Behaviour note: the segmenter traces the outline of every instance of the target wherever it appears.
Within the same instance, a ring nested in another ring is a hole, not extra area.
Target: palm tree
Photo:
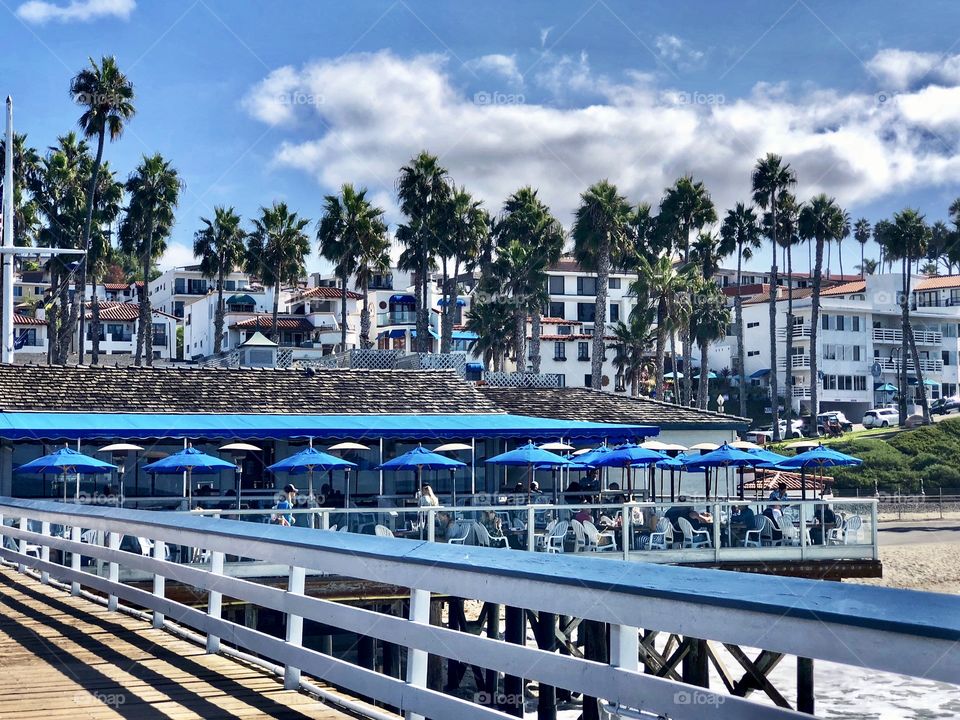
[[[439,250],[442,277],[441,286],[442,300],[441,304],[440,353],[449,353],[452,345],[452,333],[459,292],[459,273],[472,271],[480,260],[481,251],[487,245],[490,228],[490,218],[481,201],[474,200],[464,187],[453,187],[440,211],[440,234],[445,240]],[[452,270],[452,275],[447,271]]]
[[[575,255],[582,268],[597,273],[597,281],[592,353],[591,384],[593,389],[602,389],[602,374],[606,348],[605,344],[608,286],[613,256],[622,254],[627,247],[631,233],[632,209],[624,196],[620,195],[615,185],[603,180],[589,187],[581,196],[581,203],[576,212],[572,231]]]
[[[33,191],[35,187],[41,167],[41,161],[36,149],[27,145],[27,134],[14,134],[13,147],[13,157],[14,173],[17,180],[14,187],[14,214],[13,233],[15,246],[32,246],[40,221],[37,199]],[[0,176],[4,176],[6,160],[6,139],[0,139]]]
[[[735,307],[735,321],[737,336],[740,416],[745,417],[747,410],[746,405],[745,354],[741,288],[742,282],[742,260],[751,260],[754,252],[761,247],[759,222],[752,208],[748,208],[742,203],[737,203],[734,209],[729,210],[721,226],[721,235],[728,244],[732,242],[736,246],[737,265]]]
[[[651,262],[645,257],[639,257],[640,276],[631,288],[631,292],[640,297],[656,298],[655,371],[655,390],[658,398],[663,398],[664,386],[664,373],[668,331],[672,334],[673,324],[670,319],[678,314],[678,306],[682,304],[679,300],[685,291],[687,279],[686,274],[678,271],[674,266],[669,256],[663,255]]]
[[[562,254],[565,235],[562,227],[550,212],[550,208],[539,199],[537,190],[527,186],[513,193],[504,203],[502,214],[496,226],[498,243],[507,248],[523,247],[523,253],[511,250],[508,277],[513,278],[512,288],[516,299],[525,310],[522,314],[523,337],[517,343],[525,339],[526,313],[529,312],[531,323],[530,357],[533,373],[540,373],[541,357],[541,318],[543,309],[547,302],[547,269],[558,261]],[[523,367],[518,362],[518,371]]]
[[[401,211],[407,216],[408,222],[398,227],[397,239],[407,247],[400,259],[400,267],[416,272],[417,319],[416,323],[418,352],[428,352],[430,346],[428,304],[429,275],[438,248],[442,240],[438,232],[441,211],[450,193],[447,170],[440,165],[438,159],[424,150],[409,163],[401,168],[396,187]]]
[[[903,332],[901,351],[900,387],[901,425],[906,425],[906,390],[908,386],[907,363],[908,351],[915,367],[917,386],[925,423],[930,423],[930,416],[920,359],[912,329],[911,316],[912,291],[911,287],[913,262],[919,260],[927,252],[931,231],[923,216],[916,210],[908,208],[894,214],[892,221],[878,221],[875,231],[878,242],[884,246],[887,256],[894,259],[900,259],[902,263],[902,296],[900,300]]]
[[[629,378],[630,394],[635,397],[639,395],[639,387],[640,373],[646,358],[646,350],[649,342],[650,326],[649,313],[634,313],[628,318],[628,322],[618,321],[612,330],[615,340],[609,347],[615,351],[613,362],[618,374],[624,378],[625,382]]]
[[[96,291],[96,287],[103,276],[112,255],[110,228],[120,214],[124,188],[123,184],[115,180],[114,175],[107,162],[100,166],[100,173],[95,192],[96,200],[85,265],[88,269],[94,289],[91,300],[91,364],[96,366],[99,362],[100,330],[100,313],[99,296]],[[80,355],[82,360],[84,341],[81,335]],[[85,308],[80,306],[81,317],[85,316]]]
[[[152,310],[148,289],[155,260],[163,253],[174,222],[174,212],[179,200],[182,183],[176,170],[159,153],[144,159],[127,181],[125,187],[129,197],[129,203],[120,230],[121,247],[126,252],[135,253],[141,260],[144,285],[140,293],[139,324],[135,363],[139,366],[145,353],[147,366],[152,365],[153,355]]]
[[[475,357],[482,358],[486,369],[501,372],[503,368],[503,361],[509,350],[511,342],[511,334],[509,330],[511,318],[511,310],[504,300],[497,298],[474,301],[466,316],[466,327],[478,337],[470,343],[470,351]]]
[[[254,230],[248,236],[246,259],[247,271],[257,276],[265,285],[273,288],[274,292],[270,338],[277,342],[279,298],[284,283],[296,285],[305,273],[305,260],[310,251],[310,241],[304,230],[310,223],[309,219],[299,217],[297,213],[291,212],[285,202],[275,201],[271,207],[260,207],[260,217],[254,220]]]
[[[217,295],[217,303],[215,315],[215,325],[214,354],[219,355],[222,350],[225,308],[223,295],[225,277],[243,263],[246,247],[246,233],[241,226],[241,219],[233,207],[216,206],[214,210],[214,219],[201,218],[204,227],[196,232],[193,247],[194,255],[200,258],[200,270],[204,278],[216,281]]]
[[[122,135],[125,123],[135,114],[133,85],[119,69],[113,56],[104,56],[99,65],[89,57],[90,67],[82,70],[71,80],[70,93],[75,102],[85,108],[77,123],[87,138],[97,137],[97,149],[87,191],[86,210],[81,248],[89,252],[95,194],[107,133],[113,142]],[[80,263],[80,309],[84,308],[87,277],[87,257]],[[83,364],[84,348],[84,313],[80,312],[80,363]]]
[[[708,404],[709,374],[709,345],[724,338],[731,318],[726,299],[715,280],[703,280],[698,287],[691,317],[692,321],[692,334],[700,349],[700,366],[698,386],[698,407],[705,410]]]
[[[862,278],[868,275],[874,275],[879,268],[879,263],[876,259],[865,258],[860,265],[856,268],[860,273]]]
[[[371,322],[368,295],[371,276],[389,266],[389,241],[386,235],[387,227],[383,219],[383,209],[372,205],[366,198],[367,188],[356,190],[352,184],[343,184],[340,195],[326,195],[323,215],[319,221],[317,235],[321,256],[334,263],[336,275],[340,278],[341,290],[341,350],[346,351],[347,319],[347,301],[348,283],[350,276],[355,274],[364,296],[364,306],[361,318],[361,345],[365,348],[370,347],[369,332]]]
[[[949,275],[951,271],[951,262],[949,250],[951,249],[954,243],[954,239],[953,234],[948,226],[942,221],[936,221],[931,226],[931,233],[928,251],[926,255],[927,259],[933,262],[937,269],[933,274],[939,274],[939,263],[942,259]]]
[[[811,352],[810,361],[811,417],[815,419],[819,412],[819,357],[818,344],[820,305],[823,263],[823,254],[825,243],[836,240],[843,232],[844,222],[844,213],[833,198],[820,194],[811,199],[802,209],[799,216],[799,231],[802,238],[815,240],[815,259],[811,308],[810,344]],[[775,423],[774,432],[778,429]]]
[[[864,276],[864,254],[865,246],[872,236],[872,228],[870,222],[865,218],[860,218],[855,223],[853,232],[854,238],[860,245],[861,262],[859,267],[862,278]]]
[[[776,308],[778,280],[777,275],[777,259],[778,201],[781,195],[796,183],[796,176],[789,164],[784,164],[780,156],[771,153],[758,160],[753,170],[752,179],[753,200],[759,207],[771,213],[770,237],[773,250],[772,255],[769,302],[770,377],[770,392],[773,440],[780,441],[779,422],[779,400],[777,366],[776,333]]]

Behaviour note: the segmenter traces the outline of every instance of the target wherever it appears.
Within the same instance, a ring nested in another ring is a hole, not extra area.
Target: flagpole
[[[14,245],[13,230],[14,214],[13,210],[14,192],[13,149],[14,142],[13,129],[13,101],[9,95],[6,99],[6,131],[5,154],[5,170],[3,186],[3,246],[11,249]],[[2,258],[2,323],[0,323],[0,363],[12,363],[14,354],[13,319],[13,269],[14,257],[12,253],[5,253]]]

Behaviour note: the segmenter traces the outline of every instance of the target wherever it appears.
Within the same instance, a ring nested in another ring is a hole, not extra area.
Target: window
[[[747,327],[748,329],[756,327],[759,327],[760,322],[756,321],[757,322],[749,322],[747,323]]]
[[[582,341],[578,343],[578,360],[589,360],[589,342]]]
[[[565,317],[565,303],[561,302],[550,302],[549,305],[548,313],[550,317],[564,319]]]
[[[761,353],[760,352],[759,350],[751,350],[747,352],[747,357],[752,357],[757,356]]]
[[[855,361],[860,361],[862,358],[862,350],[861,346],[853,346],[853,355],[852,359]]]
[[[592,387],[592,375],[590,374],[585,374],[584,377],[584,387]]]
[[[566,360],[565,353],[565,349],[566,345],[565,342],[554,342],[554,360],[561,361]]]
[[[561,295],[565,293],[565,276],[549,276],[548,281],[549,294],[559,294]]]
[[[837,375],[824,375],[823,380],[823,388],[826,390],[837,390]]]
[[[563,374],[557,374],[556,376],[558,379],[558,386],[562,388],[565,387],[565,375]]]
[[[189,279],[187,282],[187,292],[190,294],[206,294],[208,287],[207,282],[202,279]]]
[[[577,304],[577,319],[581,322],[595,322],[595,303],[584,303],[582,302]]]
[[[181,294],[185,293],[186,283],[185,278],[175,278],[174,283],[174,294]]]
[[[823,349],[823,360],[833,360],[837,359],[836,354],[836,346],[832,344],[824,344]]]
[[[835,329],[838,331],[843,331],[845,328],[845,316],[839,315],[835,317]]]
[[[13,289],[13,293],[14,297],[22,297],[23,293],[23,289],[22,286],[15,285]]]
[[[608,289],[621,289],[621,278],[609,278],[608,283]]]
[[[867,387],[867,376],[854,376],[854,391],[865,391]]]
[[[852,327],[852,331],[857,332],[861,332],[861,318],[858,316],[853,316],[851,319]]]
[[[837,377],[837,390],[851,390],[853,386],[852,383],[852,376],[844,375]]]
[[[615,378],[615,392],[625,392],[626,388],[625,379],[623,374],[617,374]]]
[[[618,322],[620,318],[619,313],[619,304],[611,304],[609,310],[609,322],[613,323]]]
[[[596,295],[596,278],[592,277],[577,277],[577,295]]]
[[[955,362],[956,352],[948,351],[942,351],[942,361],[944,365],[952,365],[956,364]]]
[[[176,317],[180,318],[184,317],[184,301],[178,301],[173,303],[173,313]]]
[[[236,281],[232,280],[226,280],[225,283],[225,290],[230,291],[234,291],[236,288]]]
[[[821,326],[822,330],[830,330],[830,317],[827,313],[822,316],[822,324]]]

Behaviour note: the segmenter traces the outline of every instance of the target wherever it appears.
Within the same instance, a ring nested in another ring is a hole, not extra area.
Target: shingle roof
[[[99,303],[100,309],[100,321],[124,321],[131,322],[139,319],[140,308],[139,303],[127,303],[102,301]],[[159,315],[171,318],[177,319],[175,316],[156,309],[152,310],[153,315]],[[85,316],[88,320],[92,318],[92,306],[88,301]]]
[[[584,388],[523,388],[480,386],[480,392],[505,412],[568,420],[590,420],[613,423],[644,424],[658,425],[665,429],[700,428],[708,426],[736,428],[746,428],[749,424],[749,419],[686,407],[642,397],[637,398]]]
[[[47,322],[38,318],[15,313],[13,317],[15,325],[45,326]]]
[[[305,317],[278,317],[277,326],[279,330],[289,330],[296,331],[311,332],[316,329]],[[253,329],[260,328],[265,330],[272,327],[272,314],[262,314],[248,318],[233,324],[231,327],[238,329]]]
[[[0,411],[179,413],[404,414],[501,413],[499,406],[451,370],[379,370],[321,369],[312,375],[294,370],[51,366],[39,365],[0,365]]]
[[[121,291],[130,289],[130,283],[110,283],[108,282],[103,285],[106,290]]]
[[[569,325],[573,325],[582,324],[577,321],[569,320],[561,318],[551,317],[542,317],[540,322],[543,324]]]
[[[942,289],[960,287],[960,275],[951,275],[949,276],[937,276],[926,278],[917,282],[914,288],[919,291],[926,290]]]
[[[828,296],[833,296],[864,292],[866,288],[866,281],[863,279],[845,283],[821,290],[821,295]]]
[[[339,288],[323,286],[319,286],[310,289],[303,292],[298,298],[313,298],[338,299],[342,299],[342,290]],[[362,299],[364,295],[348,290],[345,296],[349,299]]]

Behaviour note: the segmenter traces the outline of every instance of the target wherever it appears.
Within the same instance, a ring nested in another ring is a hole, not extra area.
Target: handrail
[[[431,626],[423,620],[422,603],[432,592],[610,623],[617,634],[635,638],[641,619],[644,628],[955,683],[960,675],[960,654],[953,651],[960,638],[960,597],[798,579],[669,566],[590,561],[582,557],[531,555],[509,551],[291,528],[193,516],[0,498],[2,517],[20,519],[19,527],[0,525],[0,535],[96,559],[111,565],[106,578],[81,571],[78,562],[66,567],[50,561],[48,549],[38,558],[2,546],[0,554],[5,560],[147,607],[165,624],[167,617],[285,665],[294,688],[302,672],[415,714],[432,717],[501,718],[502,713],[427,689],[424,674],[403,682],[302,647],[297,632],[282,641],[163,597],[164,578],[284,612],[289,619],[305,618],[433,654],[597,696],[626,707],[671,714],[681,684],[637,673],[637,656],[626,666],[616,667]],[[214,559],[209,570],[118,550],[120,536],[124,534],[206,549],[213,555],[235,553],[291,567],[289,589],[278,589],[221,574]],[[411,618],[406,620],[303,595],[302,580],[305,569],[411,588]],[[723,702],[704,703],[687,717],[802,717],[794,713],[723,695]],[[116,565],[155,574],[154,593],[116,582]],[[78,543],[79,527],[103,532],[106,544]],[[49,523],[73,526],[70,539],[49,535]],[[28,531],[28,519],[43,523],[43,532]]]

